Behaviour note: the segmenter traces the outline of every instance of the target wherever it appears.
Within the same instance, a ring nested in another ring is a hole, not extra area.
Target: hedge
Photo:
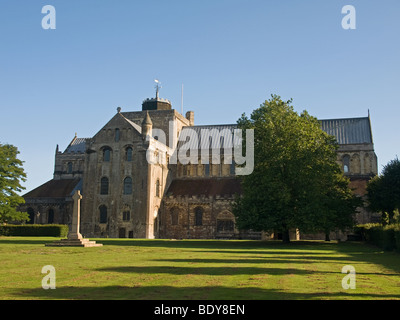
[[[34,225],[6,225],[0,226],[0,236],[36,236],[63,237],[67,237],[69,229],[68,225],[57,225],[59,224],[43,225],[36,224]]]
[[[360,235],[362,240],[377,246],[385,250],[390,251],[395,250],[400,251],[400,224],[395,224],[383,226],[380,224],[366,224],[364,225],[360,225],[355,228],[355,232]]]

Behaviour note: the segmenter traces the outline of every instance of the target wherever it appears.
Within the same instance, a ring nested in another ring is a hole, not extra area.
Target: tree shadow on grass
[[[269,241],[247,240],[164,240],[130,239],[109,239],[91,239],[102,243],[105,245],[130,246],[149,247],[176,248],[199,249],[210,249],[221,250],[221,252],[231,249],[241,253],[247,249],[252,251],[256,249],[281,250],[291,250],[289,251],[281,251],[290,254],[292,250],[302,250],[317,251],[323,249],[328,249],[328,246],[334,246],[334,244],[325,242],[295,241],[291,243],[287,244],[282,243],[282,241]],[[265,251],[266,254],[271,252]]]
[[[342,263],[345,265],[353,263],[368,263],[381,265],[400,274],[400,254],[392,252],[384,252],[379,248],[362,243],[352,242],[346,242],[342,243],[319,241],[294,241],[286,245],[280,241],[228,240],[167,240],[127,239],[106,239],[93,239],[103,243],[105,247],[110,246],[123,246],[153,248],[159,250],[165,248],[177,249],[191,251],[198,253],[211,253],[216,254],[220,253],[233,255],[228,259],[201,259],[195,260],[185,259],[177,260],[173,259],[169,260],[158,260],[168,262],[211,263],[284,263],[279,255],[283,257],[289,263],[306,263],[317,260],[327,263]],[[7,244],[42,245],[51,242],[58,238],[48,237],[50,238],[42,237],[38,238],[32,237],[0,237],[0,245]],[[268,259],[268,256],[274,256],[275,261],[272,259]],[[237,253],[239,259],[234,259]]]
[[[298,254],[297,250],[314,252],[312,254],[326,254],[318,251],[324,249],[329,250],[328,246],[334,246],[334,244],[325,242],[297,241],[287,244],[285,244],[280,241],[234,240],[167,240],[131,239],[109,238],[90,238],[106,246],[126,246],[156,248],[198,249],[208,249],[214,252],[246,253],[245,249],[250,253],[254,253],[254,250],[261,254]],[[0,244],[24,244],[33,245],[50,243],[61,238],[57,237],[50,237],[47,239],[44,237],[0,237]],[[260,249],[272,250],[274,251],[259,251]],[[282,250],[281,252],[275,250]]]
[[[15,245],[13,244],[20,245],[44,245],[53,241],[61,239],[62,238],[57,238],[49,237],[49,239],[44,238],[24,237],[0,237],[0,245],[4,244],[5,245]]]
[[[230,255],[229,258],[189,258],[155,259],[152,261],[165,262],[192,263],[215,263],[238,264],[270,264],[274,263],[281,264],[289,263],[294,264],[330,263],[337,263],[345,265],[353,263],[363,263],[367,262],[382,263],[382,252],[366,252],[346,251],[346,254],[332,254],[328,252],[318,255],[313,252],[300,252],[288,254],[285,252],[279,252],[272,255],[272,251],[267,255],[262,253],[254,252],[252,253],[257,255],[246,256],[238,252],[238,258],[235,258],[234,255]],[[400,255],[398,255],[398,259],[396,259],[397,255],[394,257],[392,265],[399,267],[399,277],[400,275]],[[236,254],[236,252],[229,252],[228,253]]]
[[[172,263],[170,262],[177,263],[202,264],[215,264],[213,263],[222,264],[271,264],[275,263],[279,264],[290,263],[296,263],[307,264],[314,263],[309,256],[307,261],[301,261],[287,257],[283,258],[267,258],[257,257],[253,258],[240,256],[237,259],[233,258],[222,258],[218,259],[214,258],[204,258],[200,259],[194,258],[188,258],[180,259],[182,258],[170,259],[155,259],[151,261],[163,262]],[[312,259],[318,259],[318,257],[313,257]],[[301,259],[301,257],[297,257],[297,259]]]
[[[220,267],[197,267],[159,266],[147,266],[143,267],[139,266],[123,266],[121,267],[116,267],[100,268],[95,271],[116,272],[128,273],[151,274],[161,274],[184,275],[192,274],[201,275],[220,275],[224,276],[241,275],[286,275],[292,273],[300,275],[313,274],[313,271],[303,270],[291,268],[270,268],[248,267],[226,267],[228,266]]]
[[[400,276],[400,254],[396,252],[385,252],[381,249],[377,247],[363,243],[342,243],[338,245],[336,251],[341,254],[348,256],[347,260],[350,262],[353,261],[361,263],[367,263],[380,265],[395,272]]]
[[[234,266],[230,267],[224,266],[214,266],[204,267],[192,266],[188,267],[174,266],[124,266],[101,268],[96,269],[96,271],[129,273],[146,274],[160,274],[183,275],[202,275],[223,276],[246,275],[252,276],[253,275],[265,275],[282,276],[291,274],[292,275],[309,275],[318,274],[322,275],[331,274],[336,274],[340,279],[345,275],[341,273],[341,270],[323,271],[319,271],[307,270],[294,268],[292,264],[289,268],[247,267],[239,267]],[[378,273],[358,272],[357,275],[379,275]],[[399,273],[384,273],[381,275],[399,277]],[[225,262],[221,259],[221,263]],[[289,260],[287,263],[291,263]]]
[[[43,299],[48,300],[52,299],[71,300],[310,300],[337,299],[341,300],[350,299],[350,300],[359,299],[363,300],[370,299],[400,299],[400,294],[359,293],[355,290],[350,290],[331,293],[323,292],[302,293],[290,292],[278,289],[266,289],[254,287],[244,287],[236,288],[221,286],[178,287],[170,286],[106,286],[104,287],[58,287],[53,290],[51,289],[45,290],[41,288],[15,290],[10,294],[16,299]]]

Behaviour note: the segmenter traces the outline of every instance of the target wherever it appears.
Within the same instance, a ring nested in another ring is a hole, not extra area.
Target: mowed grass
[[[106,299],[187,300],[191,299],[206,300],[213,299],[232,300],[313,299],[400,299],[400,254],[392,252],[384,252],[377,248],[360,243],[330,243],[314,241],[301,241],[284,244],[280,242],[247,241],[153,240],[121,239],[92,239],[105,245],[93,248],[53,247],[45,247],[45,243],[50,242],[59,238],[0,237],[0,299]],[[56,289],[43,290],[41,281],[45,275],[40,272],[45,265],[53,265],[56,271]],[[342,289],[342,280],[345,275],[340,272],[345,265],[352,265],[356,271],[356,289]]]

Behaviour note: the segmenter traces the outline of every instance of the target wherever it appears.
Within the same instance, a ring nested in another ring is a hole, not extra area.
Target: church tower
[[[157,110],[172,110],[172,106],[170,101],[159,97],[159,89],[161,88],[160,83],[158,80],[154,80],[156,81],[156,87],[155,85],[156,91],[156,96],[157,97],[144,100],[142,104],[142,111]]]

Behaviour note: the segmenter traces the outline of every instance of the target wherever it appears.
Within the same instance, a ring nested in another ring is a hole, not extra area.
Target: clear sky
[[[184,85],[184,112],[194,110],[196,124],[234,123],[244,112],[248,115],[272,94],[277,94],[286,100],[292,98],[295,109],[300,112],[306,110],[319,119],[357,117],[365,117],[370,109],[373,134],[379,169],[400,153],[399,107],[400,77],[400,0],[203,0],[199,1],[191,0],[67,0],[0,0],[0,143],[9,143],[18,147],[28,179],[24,186],[29,191],[52,178],[56,144],[63,152],[76,133],[81,137],[93,137],[121,107],[123,111],[139,111],[144,99],[155,96],[154,79],[162,81],[161,97],[169,99],[176,110],[181,111],[181,86]],[[356,10],[356,30],[342,29],[342,8],[346,5],[353,5]],[[47,4],[56,8],[56,30],[42,29],[42,8]]]

